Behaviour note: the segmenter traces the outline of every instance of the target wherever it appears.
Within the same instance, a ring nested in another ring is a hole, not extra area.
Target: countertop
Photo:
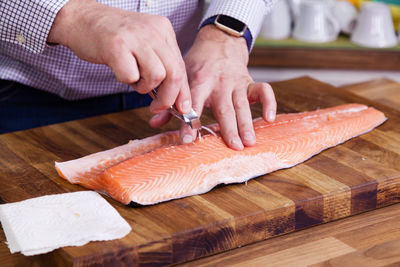
[[[247,187],[236,185],[217,188],[206,194],[141,209],[132,209],[108,199],[134,228],[134,232],[124,239],[110,242],[93,242],[83,247],[67,247],[42,256],[26,257],[20,254],[11,254],[4,243],[0,244],[0,266],[40,266],[44,265],[83,266],[98,264],[111,266],[115,263],[124,266],[175,263],[190,266],[209,265],[272,266],[342,266],[358,264],[362,266],[394,266],[400,264],[400,203],[383,208],[376,208],[399,202],[400,184],[396,172],[382,188],[375,182],[361,184],[363,188],[347,187],[345,194],[339,194],[335,201],[341,201],[342,196],[347,204],[351,200],[351,209],[330,206],[321,213],[317,210],[324,206],[326,194],[315,191],[302,202],[295,201],[279,210],[270,215],[264,206],[280,205],[287,198],[271,191],[286,193],[269,175],[252,180]],[[0,204],[46,194],[82,190],[79,186],[69,184],[57,176],[51,158],[67,160],[121,144],[128,138],[141,138],[158,132],[145,126],[145,119],[151,116],[143,110],[112,114],[3,136],[0,141],[4,146],[0,163],[5,171],[0,177]],[[301,110],[324,105],[357,100],[367,103],[361,96],[371,100],[379,107],[387,111],[393,120],[374,133],[385,133],[382,138],[398,136],[398,132],[393,132],[399,117],[400,84],[384,79],[334,89],[307,77],[276,84],[278,100],[285,109]],[[383,164],[382,174],[376,173],[377,177],[397,171],[400,147],[398,141],[380,140],[386,147],[392,143],[396,146],[387,153],[372,144],[366,151],[359,145],[367,140],[360,139],[320,156],[315,157],[312,161],[296,169],[317,167],[313,162],[333,162],[329,155],[342,150],[363,152],[376,150],[374,165],[383,160],[376,157],[380,155],[394,156],[388,164]],[[284,227],[277,230],[276,225],[264,225],[262,218],[271,221],[275,215],[283,216],[279,220]],[[322,215],[321,220],[301,221],[301,227],[290,227],[297,225],[298,211],[317,220]],[[233,206],[222,200],[233,195],[247,201],[241,204],[238,199]],[[269,195],[257,194],[268,187],[256,187],[263,182],[270,186]],[[145,128],[135,131],[129,127],[134,120]],[[281,177],[295,179],[289,170],[280,172]],[[215,224],[201,225],[201,230],[196,224],[218,218]],[[360,171],[353,172],[350,164],[344,168],[364,179]],[[265,197],[282,201],[274,203],[266,202]],[[4,234],[0,229],[0,241],[5,241]],[[183,219],[178,223],[175,218],[177,214]],[[142,116],[135,118],[131,116],[139,112]],[[325,211],[335,211],[327,217]],[[376,198],[368,200],[372,193]],[[174,212],[168,215],[164,209]],[[370,209],[374,211],[357,214]]]

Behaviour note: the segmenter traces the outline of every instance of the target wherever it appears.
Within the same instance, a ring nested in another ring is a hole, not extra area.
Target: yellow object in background
[[[371,0],[344,0],[350,2],[355,6],[360,9],[363,3],[365,2],[369,2]]]
[[[373,0],[376,2],[381,2],[389,5],[391,11],[394,24],[396,30],[398,30],[400,19],[400,1],[398,0]]]
[[[393,20],[395,28],[397,29],[395,30],[400,30],[399,28],[400,18],[400,6],[396,5],[389,5],[391,10]]]
[[[384,3],[388,5],[389,5],[392,15],[394,26],[396,30],[399,30],[400,16],[400,1],[398,0],[373,0],[371,1]],[[361,8],[362,4],[366,3],[364,2],[369,2],[372,0],[344,0],[350,2],[359,9]]]

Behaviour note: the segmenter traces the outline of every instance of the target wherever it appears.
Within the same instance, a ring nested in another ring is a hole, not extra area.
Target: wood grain
[[[311,266],[352,266],[356,265],[363,266],[400,266],[398,258],[400,254],[400,249],[397,244],[400,239],[400,204],[383,208],[337,221],[315,226],[309,229],[270,239],[224,253],[187,263],[182,266],[229,266],[233,264],[244,266],[251,266],[255,261],[263,266],[270,266],[269,256],[273,253],[276,257],[276,261],[281,263],[281,266],[287,266],[283,262],[292,262],[298,257],[295,253],[288,255],[280,255],[280,251],[292,249],[308,243],[332,237],[354,248],[357,252],[346,254],[342,257],[334,258],[319,262]],[[373,81],[342,87],[342,89],[351,91],[374,101],[380,102],[379,98],[384,97],[391,100],[394,93],[396,96],[400,91],[400,84],[387,79],[380,79]],[[340,180],[355,183],[360,179],[365,179],[351,171],[351,167],[339,172],[347,174]],[[388,137],[381,137],[382,132],[376,135],[374,130],[370,135],[366,135],[361,138],[380,145],[386,143],[379,140],[383,138],[393,144]],[[381,246],[389,249],[378,250],[379,262],[364,253]],[[333,161],[327,163],[325,159],[319,160],[319,165],[324,163],[336,168],[340,166]],[[389,157],[373,157],[380,161],[395,162]],[[397,146],[387,146],[387,151],[399,151]],[[400,111],[400,100],[394,108]],[[370,203],[375,205],[376,199],[371,197]],[[307,257],[313,260],[313,254],[307,254]],[[397,88],[388,91],[384,88]],[[336,175],[335,179],[340,179],[340,175]],[[326,251],[320,250],[321,255]],[[360,257],[364,258],[361,263]],[[311,161],[318,159],[314,157]],[[324,170],[330,169],[324,167]],[[331,175],[335,175],[334,171]]]
[[[356,250],[335,238],[329,236],[328,238],[317,240],[294,247],[283,250],[267,255],[249,260],[247,266],[265,266],[266,262],[270,267],[291,266],[295,267],[302,266],[307,266],[327,260],[336,257],[356,251]],[[237,263],[230,266],[242,266],[242,263]],[[320,252],[324,250],[324,254]]]
[[[308,68],[362,69],[379,70],[400,70],[400,52],[396,51],[373,50],[337,49],[311,48],[285,47],[259,47],[255,46],[250,55],[249,66],[253,67],[257,67]]]
[[[315,267],[320,266],[320,267],[327,266],[348,266],[356,264],[360,266],[370,267],[389,266],[400,266],[400,239],[382,243],[373,247],[338,256],[325,261],[320,262],[316,264],[310,265]]]
[[[270,261],[272,257],[275,262],[280,262],[282,266],[289,266],[294,260],[299,258],[299,253],[302,253],[301,246],[306,246],[314,248],[305,253],[304,258],[308,259],[308,264],[297,264],[296,267],[307,266],[312,262],[318,266],[333,266],[337,267],[350,266],[357,266],[358,261],[347,255],[356,255],[355,251],[363,252],[368,250],[381,244],[388,243],[390,247],[394,248],[400,238],[400,204],[396,204],[385,208],[375,210],[324,224],[319,225],[289,234],[283,235],[260,242],[252,244],[223,253],[177,265],[181,267],[200,266],[204,267],[209,266],[230,266],[235,264],[242,266],[252,266],[252,263],[256,263],[260,266],[270,266]],[[326,253],[325,247],[318,248],[312,245],[321,240],[333,240],[339,240],[338,250],[344,253],[342,256],[335,256],[325,260],[320,257]],[[398,249],[384,252],[381,256],[390,255],[387,260],[396,263],[400,253]],[[343,257],[347,260],[344,265],[343,261],[338,261],[342,264],[334,265],[336,257],[340,258]],[[293,253],[281,253],[289,251]],[[361,264],[359,266],[365,266]]]
[[[348,91],[360,96],[370,99],[374,101],[393,108],[394,109],[400,110],[400,88],[399,83],[397,83],[388,79],[382,78],[383,79],[378,79],[340,87],[340,89]]]
[[[139,208],[129,208],[111,199],[106,198],[132,226],[133,231],[124,239],[108,242],[93,242],[81,247],[66,247],[45,255],[29,258],[16,254],[11,256],[4,243],[4,234],[0,235],[0,259],[10,265],[40,264],[69,266],[110,265],[163,265],[183,262],[229,250],[279,235],[345,217],[400,201],[399,175],[400,141],[398,137],[400,117],[400,112],[309,78],[302,78],[273,84],[279,104],[279,112],[312,110],[350,102],[357,102],[372,105],[385,112],[389,120],[374,131],[337,147],[327,150],[302,164],[292,168],[275,172],[250,181],[246,184],[221,186],[206,194],[171,201],[152,206]],[[53,162],[72,159],[127,143],[132,138],[142,138],[166,130],[177,129],[177,121],[160,130],[151,129],[145,121],[151,116],[146,109],[134,110],[39,128],[0,136],[0,168],[0,197],[2,202],[12,202],[42,195],[83,190],[80,186],[70,184],[57,176]],[[258,104],[253,107],[255,116],[260,116],[261,109]],[[209,115],[205,115],[205,121],[213,121]]]

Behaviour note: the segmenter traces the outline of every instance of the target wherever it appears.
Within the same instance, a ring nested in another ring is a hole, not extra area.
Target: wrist
[[[222,15],[217,15],[210,17],[203,21],[202,25],[199,27],[201,28],[207,25],[215,25],[219,30],[228,34],[229,35],[240,38],[245,39],[247,45],[248,51],[250,51],[252,46],[252,42],[253,40],[252,35],[246,24],[232,17],[224,15],[220,14]]]
[[[48,43],[56,44],[60,44],[68,46],[68,37],[71,31],[77,30],[74,25],[80,24],[80,17],[82,13],[83,13],[94,4],[97,2],[93,0],[69,0],[59,11],[56,16],[54,20],[51,28],[47,38]]]
[[[247,44],[245,39],[241,37],[232,36],[225,32],[220,30],[215,25],[212,24],[201,27],[195,41],[208,42],[216,42],[222,46],[230,48],[234,48],[236,55],[242,55],[247,62],[249,53]],[[226,56],[232,56],[231,54]]]
[[[220,30],[214,25],[207,25],[202,27],[197,35],[196,40],[194,46],[198,47],[198,46],[202,47],[202,54],[207,53],[209,57],[212,55],[218,58],[226,60],[228,58],[238,60],[244,64],[247,65],[249,58],[249,52],[247,48],[246,40],[243,38],[232,36]]]

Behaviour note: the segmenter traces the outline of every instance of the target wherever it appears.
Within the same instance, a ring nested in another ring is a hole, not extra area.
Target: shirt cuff
[[[220,14],[229,16],[234,18],[242,22],[247,25],[252,37],[252,42],[251,47],[253,47],[256,38],[260,30],[265,14],[270,11],[273,5],[277,0],[245,0],[247,1],[239,0],[211,0],[210,4],[206,12],[200,25],[202,25],[205,20],[209,18]]]
[[[47,38],[54,20],[58,12],[69,0],[42,0],[38,1],[26,0],[9,0],[0,2],[0,40],[20,45],[33,53],[41,53],[45,48]]]

